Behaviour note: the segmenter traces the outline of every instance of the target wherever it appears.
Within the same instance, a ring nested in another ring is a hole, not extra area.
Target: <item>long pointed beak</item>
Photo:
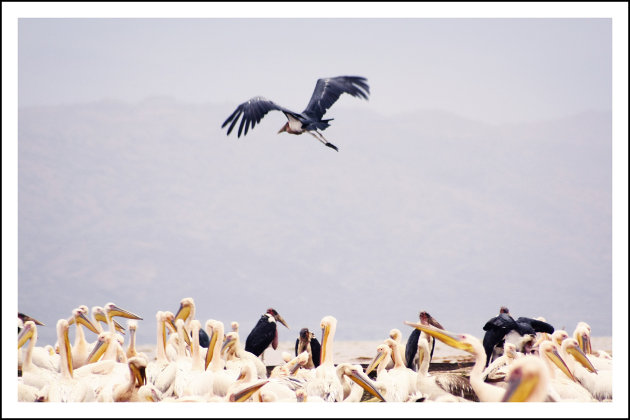
[[[366,391],[375,397],[376,397],[382,401],[385,401],[385,399],[378,390],[375,386],[373,382],[366,374],[353,368],[349,377]]]
[[[276,318],[276,320],[283,324],[287,329],[290,329],[288,325],[285,321],[282,316],[278,314]]]
[[[549,357],[552,362],[568,377],[575,382],[577,382],[576,378],[574,376],[570,371],[568,367],[565,362],[554,347],[554,349],[550,352]]]
[[[365,373],[366,375],[370,373],[373,370],[383,361],[385,357],[385,353],[381,351],[379,351],[375,357],[373,359],[370,364],[366,369]]]
[[[326,361],[326,354],[327,342],[330,331],[330,327],[327,323],[323,329],[322,327],[322,338],[321,342],[320,359],[320,365],[325,359]]]
[[[213,329],[212,333],[206,354],[205,367],[206,370],[212,359],[216,342],[218,338],[216,333]]]
[[[257,391],[262,387],[270,381],[268,380],[263,380],[252,385],[248,386],[237,392],[230,393],[229,402],[243,402],[247,400]]]
[[[138,367],[133,364],[129,364],[132,371],[138,386],[146,385],[146,369],[144,366]]]
[[[99,339],[93,349],[89,356],[88,355],[87,363],[93,363],[99,360],[106,350],[108,346],[108,340],[103,340]]]
[[[63,344],[65,347],[66,351],[68,368],[70,373],[70,376],[73,376],[73,370],[72,357],[71,346],[69,338],[69,330],[70,329],[66,328],[63,335]]]
[[[77,322],[82,324],[83,325],[91,331],[96,334],[100,333],[94,324],[86,317],[84,313],[80,313],[77,318]]]
[[[433,337],[438,339],[448,345],[452,347],[466,351],[474,354],[475,352],[472,346],[468,343],[462,341],[463,337],[459,334],[452,333],[444,330],[439,329],[429,325],[425,325],[420,323],[416,323],[405,321],[405,324],[413,327],[419,330],[424,332]]]
[[[540,381],[540,376],[534,375],[524,376],[521,371],[513,371],[508,381],[508,386],[501,402],[526,402]]]
[[[130,312],[119,307],[115,305],[110,305],[107,310],[106,310],[110,318],[111,317],[118,316],[130,319],[142,320],[142,318],[137,315]]]
[[[33,334],[33,329],[28,323],[22,330],[18,336],[18,349],[22,347],[28,340],[32,338]]]
[[[190,315],[191,311],[191,310],[190,306],[186,305],[180,304],[180,307],[177,312],[175,316],[175,322],[177,319],[181,319],[185,321],[186,321]]]
[[[582,365],[588,370],[593,373],[598,374],[596,369],[591,362],[586,356],[584,352],[578,347],[569,347],[566,351],[570,354]]]
[[[231,337],[226,337],[226,338],[223,343],[221,350],[221,355],[223,355],[226,349],[234,343],[234,339]]]

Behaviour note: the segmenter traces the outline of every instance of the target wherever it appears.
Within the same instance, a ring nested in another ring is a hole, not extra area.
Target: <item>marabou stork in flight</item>
[[[278,133],[285,132],[298,135],[307,132],[327,146],[337,151],[337,147],[326,140],[318,130],[325,130],[332,119],[321,119],[327,110],[337,101],[342,93],[347,93],[355,97],[367,99],[369,94],[369,87],[364,77],[356,76],[337,76],[339,77],[322,78],[318,79],[314,91],[308,104],[302,113],[295,112],[281,106],[261,96],[257,96],[239,105],[233,113],[222,123],[222,128],[231,122],[226,135],[230,134],[241,116],[242,116],[238,131],[239,138],[244,128],[244,135],[246,135],[249,128],[253,128],[269,111],[275,110],[282,111],[288,120]]]
[[[507,307],[501,306],[499,315],[487,321],[483,328],[486,332],[483,339],[483,346],[486,353],[486,367],[489,364],[493,355],[495,346],[502,346],[505,340],[506,335],[514,332],[521,336],[530,335],[534,335],[538,332],[542,332],[550,334],[554,332],[554,327],[550,324],[543,321],[525,317],[520,317],[515,320],[511,316]]]
[[[274,350],[277,349],[278,343],[277,321],[281,323],[287,328],[290,328],[280,314],[274,308],[269,308],[260,318],[257,323],[247,337],[245,345],[245,351],[252,353],[257,356],[259,356],[271,345]]]

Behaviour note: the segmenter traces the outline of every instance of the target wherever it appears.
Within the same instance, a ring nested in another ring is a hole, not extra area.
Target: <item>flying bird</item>
[[[332,119],[321,119],[327,110],[337,101],[342,93],[347,93],[352,96],[367,99],[369,94],[369,88],[366,78],[358,76],[340,76],[336,77],[318,79],[314,91],[308,104],[302,113],[295,112],[281,106],[261,96],[257,96],[239,105],[233,113],[222,123],[222,128],[231,122],[226,135],[229,135],[242,115],[238,131],[238,138],[245,129],[243,135],[246,135],[250,127],[253,128],[270,111],[275,110],[282,111],[288,120],[278,133],[285,132],[298,135],[307,132],[327,146],[337,151],[337,147],[325,139],[319,130],[323,131],[329,126]]]

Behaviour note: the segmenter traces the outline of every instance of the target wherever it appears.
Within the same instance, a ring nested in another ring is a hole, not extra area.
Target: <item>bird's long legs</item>
[[[338,148],[334,145],[326,140],[323,136],[322,134],[317,131],[308,131],[309,135],[310,134],[325,145],[337,151],[338,151]]]

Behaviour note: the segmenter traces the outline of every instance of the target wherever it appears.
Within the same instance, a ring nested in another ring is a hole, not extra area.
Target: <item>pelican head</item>
[[[87,317],[87,307],[83,306],[73,310],[73,315],[68,321],[69,324],[73,324],[75,321],[83,325],[95,334],[99,334],[100,331],[98,329]]]
[[[391,358],[392,350],[387,344],[380,344],[377,348],[377,353],[371,362],[365,370],[365,374],[369,374],[373,370],[379,365],[389,358]]]
[[[233,348],[238,340],[238,333],[237,333],[233,331],[226,334],[225,337],[221,350],[221,354],[223,355],[225,351],[229,348]]]
[[[541,359],[535,356],[527,355],[513,362],[507,376],[506,381],[508,385],[502,401],[505,402],[540,402],[546,400],[549,377],[548,371]]]
[[[25,321],[23,328],[18,336],[18,349],[22,347],[28,340],[35,336],[37,332],[36,329],[36,325],[34,321]]]
[[[552,362],[568,377],[573,381],[577,381],[573,374],[570,371],[566,363],[559,354],[555,344],[550,341],[546,341],[540,344],[539,353]]]
[[[372,380],[364,373],[362,371],[359,366],[355,366],[348,363],[342,363],[337,366],[337,370],[341,373],[342,376],[346,376],[363,388],[366,391],[383,402],[385,399],[378,390],[376,386]]]
[[[117,306],[111,302],[105,305],[104,309],[107,316],[111,318],[111,317],[118,316],[130,319],[142,320],[142,318],[137,315],[130,312]]]
[[[146,373],[147,361],[143,357],[135,356],[128,359],[128,364],[133,375],[136,381],[136,386],[141,386],[146,385],[147,378],[146,377]]]
[[[190,316],[194,317],[195,307],[194,301],[192,297],[183,298],[180,302],[180,306],[175,316],[175,319],[183,319],[185,322]]]
[[[561,346],[563,341],[568,338],[569,338],[569,336],[567,332],[563,330],[555,330],[551,335],[552,340],[559,346]]]
[[[580,347],[578,341],[573,338],[568,338],[563,341],[562,346],[566,353],[572,356],[583,366],[588,370],[593,373],[597,373],[596,369],[591,362],[587,357]]]

